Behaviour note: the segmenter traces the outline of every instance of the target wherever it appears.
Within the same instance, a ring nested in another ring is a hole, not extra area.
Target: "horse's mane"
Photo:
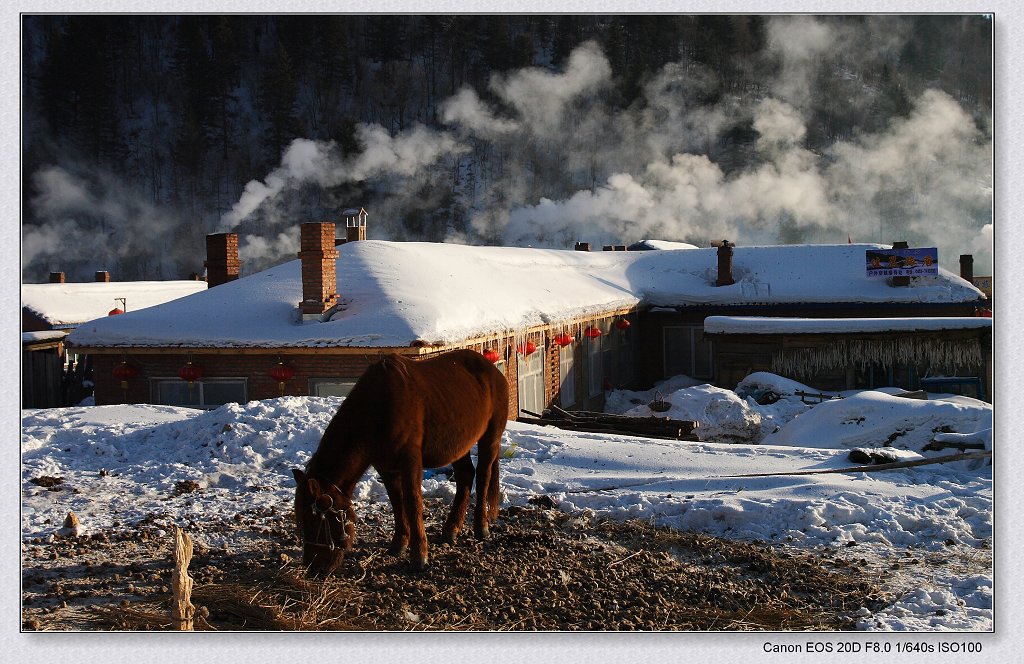
[[[387,353],[381,352],[379,356],[378,365],[384,371],[396,371],[408,379],[409,376],[407,365],[408,360],[396,353]]]

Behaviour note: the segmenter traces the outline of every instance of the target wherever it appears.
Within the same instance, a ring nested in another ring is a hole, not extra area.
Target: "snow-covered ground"
[[[526,504],[531,497],[548,494],[565,511],[587,510],[615,519],[638,518],[660,525],[731,537],[765,540],[810,548],[829,548],[907,570],[906,561],[939,554],[971,558],[972,552],[990,553],[993,542],[993,481],[988,461],[964,461],[871,472],[749,476],[850,467],[850,450],[886,446],[900,461],[950,453],[921,449],[938,434],[991,447],[992,411],[990,404],[964,398],[913,400],[878,392],[853,393],[814,406],[801,403],[792,391],[809,388],[769,374],[753,374],[733,392],[680,379],[646,393],[616,392],[610,400],[610,409],[642,415],[651,413],[646,404],[660,394],[673,405],[666,415],[699,421],[700,442],[679,442],[574,432],[510,422],[504,439],[501,478],[505,506]],[[305,464],[340,402],[338,398],[287,397],[202,411],[146,404],[22,411],[22,537],[47,537],[60,528],[66,512],[74,510],[85,530],[132,522],[154,512],[183,525],[210,515],[234,515],[241,499],[250,508],[290,506],[294,489],[289,469]],[[860,629],[888,631],[987,631],[993,629],[993,570],[985,563],[969,569],[957,564],[928,569],[928,574],[906,577],[906,594],[884,611],[863,616]],[[357,501],[386,502],[386,493],[371,469],[356,488]],[[450,497],[455,489],[443,474],[428,474],[423,483],[426,495]],[[42,476],[60,476],[74,491],[51,492],[29,481]],[[202,501],[189,494],[173,497],[176,483],[190,480],[203,486]],[[770,405],[759,405],[769,391],[779,399]]]

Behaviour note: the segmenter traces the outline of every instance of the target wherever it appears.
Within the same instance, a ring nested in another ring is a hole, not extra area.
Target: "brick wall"
[[[129,353],[125,359],[140,371],[130,382],[126,392],[121,389],[120,382],[112,377],[113,368],[123,360],[121,355],[92,355],[94,369],[96,404],[101,405],[121,403],[151,403],[150,380],[154,378],[177,378],[180,369],[190,357],[194,365],[202,367],[204,379],[221,378],[247,378],[247,399],[260,400],[281,396],[278,385],[269,372],[279,359],[295,370],[295,375],[285,384],[285,395],[309,396],[310,379],[329,379],[356,380],[370,364],[378,359],[379,353],[369,351],[364,355],[312,354],[308,355],[278,355],[194,353],[190,355]]]
[[[252,401],[280,397],[278,385],[268,372],[281,360],[296,372],[285,386],[285,395],[306,396],[310,395],[310,380],[327,379],[354,381],[379,357],[379,351],[367,349],[365,353],[347,354],[320,352],[281,355],[269,350],[265,353],[241,352],[200,352],[160,353],[130,352],[125,356],[118,354],[93,354],[96,405],[126,403],[150,403],[152,399],[150,381],[155,378],[177,378],[179,370],[189,359],[203,370],[203,379],[226,378],[245,378],[247,382],[246,398]],[[559,364],[559,347],[551,339],[563,330],[559,328],[533,332],[529,337],[544,354],[543,379],[546,405],[557,400],[560,385]],[[516,340],[508,337],[467,345],[470,349],[481,352],[489,348],[497,350],[505,362],[505,373],[510,392],[509,417],[514,419],[519,413],[518,384],[518,356],[514,347]],[[576,360],[576,404],[563,404],[583,408],[599,408],[603,403],[603,394],[598,399],[587,401],[586,394],[585,356],[579,334],[572,346]],[[138,369],[138,375],[130,381],[127,390],[123,390],[111,372],[124,358]]]

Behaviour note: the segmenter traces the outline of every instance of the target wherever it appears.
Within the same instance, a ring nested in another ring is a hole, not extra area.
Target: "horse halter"
[[[306,539],[303,532],[303,543],[309,545],[323,547],[333,551],[342,547],[348,539],[346,509],[335,507],[333,497],[327,493],[323,493],[320,498],[325,497],[330,501],[326,508],[318,504],[319,499],[312,501],[311,510],[313,517],[319,519],[316,535],[313,541]],[[332,519],[340,525],[341,537],[336,541],[328,521]],[[337,486],[332,484],[332,488],[341,493]],[[321,534],[325,534],[325,541],[321,541]]]

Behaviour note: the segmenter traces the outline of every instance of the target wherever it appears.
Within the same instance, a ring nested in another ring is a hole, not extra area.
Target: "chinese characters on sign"
[[[899,248],[897,249],[872,249],[866,251],[866,268],[868,277],[902,277],[938,275],[938,267],[937,248]]]

